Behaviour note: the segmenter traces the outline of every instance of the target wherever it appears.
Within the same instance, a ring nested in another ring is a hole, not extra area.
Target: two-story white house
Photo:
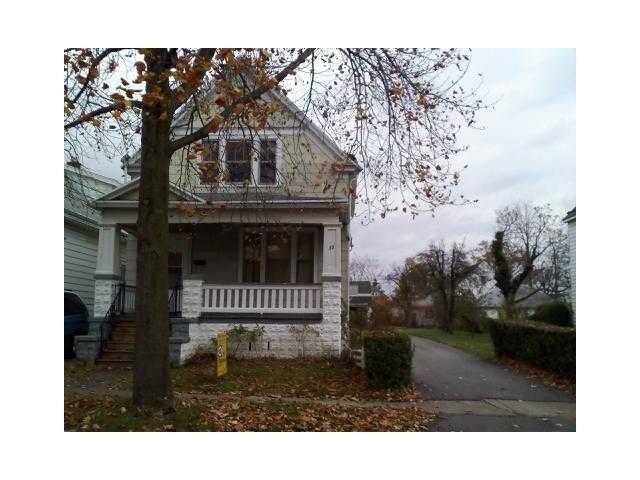
[[[182,363],[200,347],[206,347],[217,333],[242,325],[248,328],[264,326],[264,340],[259,355],[290,357],[300,354],[300,330],[306,325],[311,334],[306,337],[305,354],[338,356],[346,346],[349,305],[349,225],[354,213],[356,180],[360,169],[354,157],[346,154],[282,94],[270,93],[264,99],[277,105],[278,111],[265,129],[251,134],[241,127],[210,136],[202,142],[202,150],[186,149],[175,152],[170,167],[170,199],[169,203],[170,247],[169,259],[171,340],[170,351],[172,364]],[[109,309],[116,302],[121,321],[129,319],[135,307],[136,227],[138,211],[139,157],[133,157],[128,164],[130,182],[96,200],[93,205],[102,213],[95,280],[94,318],[90,334],[75,341],[78,355],[87,360],[98,359],[109,346],[109,329],[102,325]],[[118,240],[122,231],[128,232],[126,251],[127,265],[124,286],[121,281]],[[174,121],[174,136],[184,135],[181,125],[195,120],[187,108]],[[223,168],[223,181],[216,181],[208,172]],[[121,350],[122,355],[110,357],[126,361],[132,358],[131,351]]]

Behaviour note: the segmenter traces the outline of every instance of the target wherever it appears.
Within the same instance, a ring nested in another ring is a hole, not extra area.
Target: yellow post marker
[[[226,333],[219,333],[217,336],[217,376],[221,376],[227,374],[227,337]]]

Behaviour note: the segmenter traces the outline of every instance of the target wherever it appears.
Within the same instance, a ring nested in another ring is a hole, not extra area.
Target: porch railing
[[[234,312],[239,313],[243,312],[272,313],[322,313],[322,286],[313,284],[272,285],[240,284],[219,285],[203,284],[202,307],[202,312]]]
[[[117,313],[135,313],[136,303],[136,286],[121,284],[117,288],[117,295],[118,301],[116,307]],[[182,303],[182,285],[178,285],[168,290],[168,307],[170,316],[180,315]]]

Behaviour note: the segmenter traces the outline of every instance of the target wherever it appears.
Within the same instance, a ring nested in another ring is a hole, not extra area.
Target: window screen
[[[314,283],[314,237],[313,232],[298,232],[297,237],[297,257],[296,280],[297,283]]]
[[[262,140],[260,143],[260,184],[276,184],[276,140]]]
[[[291,252],[290,235],[286,232],[267,232],[266,259],[266,283],[289,283],[291,280]]]
[[[242,281],[248,283],[260,283],[261,258],[261,248],[262,234],[255,232],[248,232],[244,234],[243,241],[243,272]]]
[[[202,154],[202,160],[199,166],[201,182],[204,183],[216,183],[219,179],[219,141],[204,141],[203,144],[204,150]]]
[[[238,141],[228,141],[225,148],[226,154],[226,163],[230,182],[240,182],[249,181],[251,177],[251,152],[252,150],[250,141],[242,140]]]

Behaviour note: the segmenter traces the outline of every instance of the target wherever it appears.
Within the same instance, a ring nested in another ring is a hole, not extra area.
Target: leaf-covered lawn
[[[409,335],[425,338],[454,347],[486,360],[493,360],[495,355],[492,341],[488,333],[475,333],[463,331],[454,331],[451,333],[447,333],[439,329],[431,328],[400,328]]]
[[[130,400],[108,396],[79,396],[70,394],[65,397],[64,419],[65,431],[427,431],[434,418],[419,407],[401,408],[377,407],[362,407],[309,404],[295,404],[277,401],[261,402],[252,402],[235,395],[229,395],[213,400],[180,400],[173,412],[141,410],[132,406]]]
[[[172,384],[176,392],[217,394],[230,393],[261,396],[263,395],[314,398],[338,398],[356,400],[415,400],[420,397],[414,386],[399,390],[371,390],[367,386],[363,370],[349,363],[338,360],[306,359],[278,359],[270,358],[229,360],[227,375],[220,378],[216,376],[214,356],[202,356],[185,366],[171,369]],[[65,385],[76,389],[96,387],[105,393],[111,390],[127,390],[131,388],[132,370],[99,366],[87,366],[74,362],[65,362]]]

